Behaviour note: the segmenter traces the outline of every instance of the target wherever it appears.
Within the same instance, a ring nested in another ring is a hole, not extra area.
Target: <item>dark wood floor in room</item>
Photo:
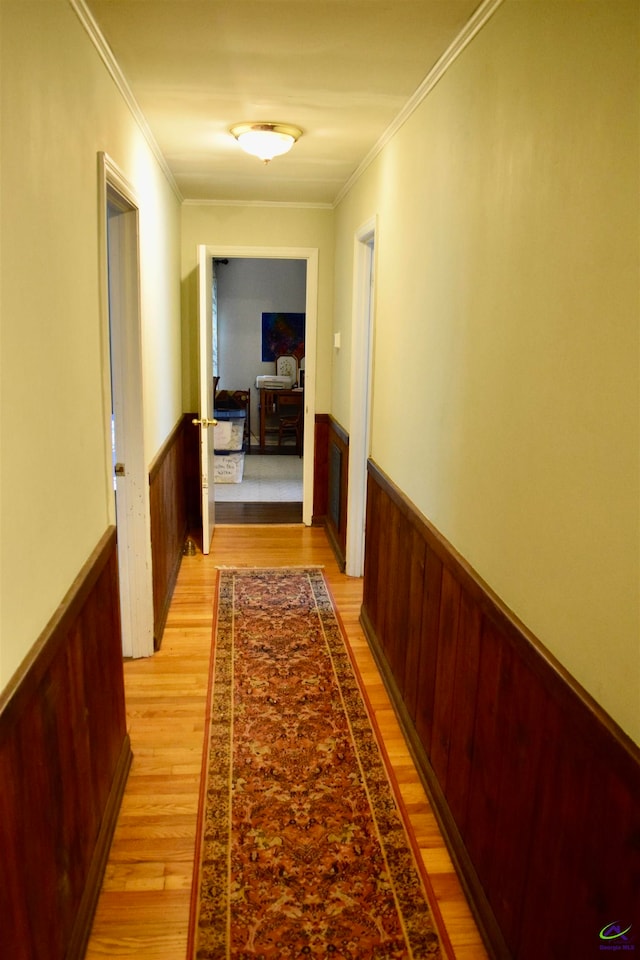
[[[216,524],[286,524],[302,522],[302,502],[220,502],[216,501],[215,510]]]

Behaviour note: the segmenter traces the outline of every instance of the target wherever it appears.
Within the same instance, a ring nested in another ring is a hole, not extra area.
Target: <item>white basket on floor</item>
[[[244,453],[214,453],[214,482],[219,483],[240,483],[243,477],[244,463]]]

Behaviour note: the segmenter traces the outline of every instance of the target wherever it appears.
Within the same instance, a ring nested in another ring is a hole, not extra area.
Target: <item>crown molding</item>
[[[188,205],[237,206],[286,208],[335,209],[357,181],[442,78],[449,68],[505,0],[483,0],[456,38],[434,66],[412,96],[339,191],[335,199],[329,203],[308,203],[265,201],[202,200],[184,199],[162,152],[104,36],[84,0],[68,0],[131,112],[180,203]]]
[[[154,155],[178,200],[182,202],[183,198],[165,158],[128,83],[95,19],[83,0],[68,0],[122,96]]]
[[[306,202],[284,201],[240,200],[210,199],[198,199],[190,198],[182,200],[183,206],[220,206],[243,207],[254,207],[303,209],[321,209],[334,210],[334,202]]]
[[[483,0],[456,38],[430,71],[415,92],[346,182],[337,195],[332,205],[335,209],[341,201],[374,160],[429,94],[462,52],[485,25],[504,0]]]

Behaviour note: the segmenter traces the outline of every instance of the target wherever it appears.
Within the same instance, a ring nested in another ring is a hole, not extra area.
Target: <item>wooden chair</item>
[[[277,357],[275,363],[277,376],[287,376],[291,378],[292,385],[298,383],[298,363],[296,357],[292,355],[282,355]]]
[[[283,446],[285,441],[291,438],[295,439],[296,449],[300,457],[302,456],[303,422],[302,416],[303,402],[303,393],[295,391],[293,394],[288,392],[276,397],[278,417],[278,446]]]
[[[295,416],[284,416],[280,418],[278,430],[278,445],[283,446],[285,441],[292,437],[295,439],[296,447],[300,457],[302,457],[302,418],[300,412]]]

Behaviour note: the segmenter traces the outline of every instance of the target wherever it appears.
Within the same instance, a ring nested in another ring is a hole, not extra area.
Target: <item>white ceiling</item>
[[[339,193],[467,23],[479,2],[475,0],[206,0],[85,0],[148,124],[184,199],[254,201],[333,204]],[[305,132],[290,153],[266,165],[244,154],[228,131],[232,124],[247,120],[268,120],[296,124]]]

